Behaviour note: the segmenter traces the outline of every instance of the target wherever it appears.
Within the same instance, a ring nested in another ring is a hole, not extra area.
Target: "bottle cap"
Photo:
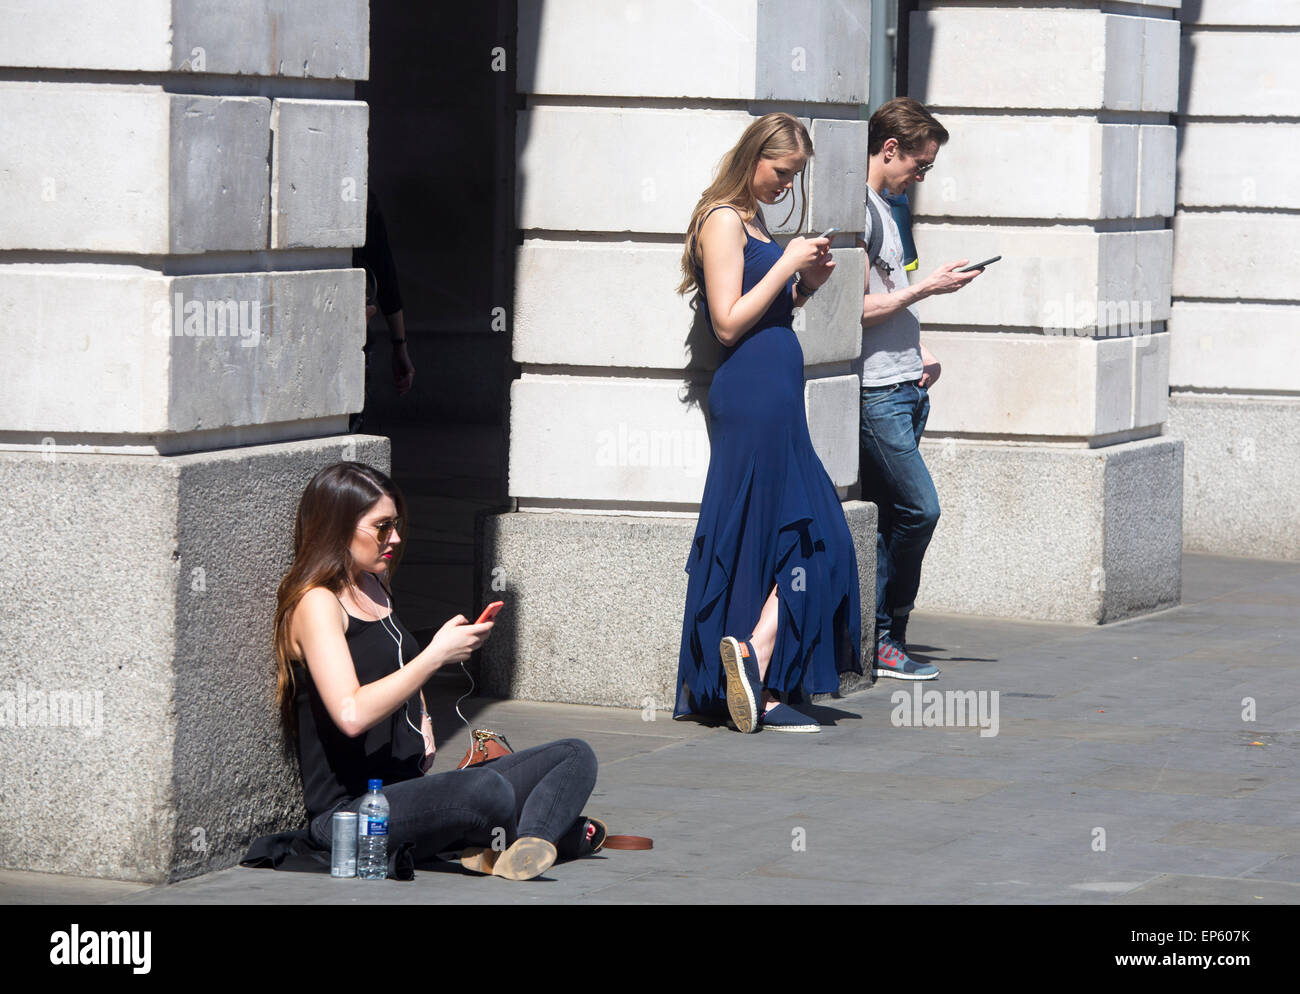
[[[382,779],[368,779],[368,789],[371,791],[379,791],[382,787]]]

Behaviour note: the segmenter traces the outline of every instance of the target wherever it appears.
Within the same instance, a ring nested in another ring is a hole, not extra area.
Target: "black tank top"
[[[296,687],[294,703],[298,721],[298,753],[305,803],[310,820],[366,793],[368,778],[380,778],[386,785],[422,776],[419,766],[424,752],[423,738],[418,731],[422,719],[418,692],[389,717],[354,739],[343,734],[329,715],[306,666],[297,661],[293,665]],[[360,685],[370,684],[397,670],[397,642],[389,632],[394,626],[401,635],[403,662],[408,662],[421,651],[418,642],[393,613],[384,622],[360,620],[350,615],[345,635]]]

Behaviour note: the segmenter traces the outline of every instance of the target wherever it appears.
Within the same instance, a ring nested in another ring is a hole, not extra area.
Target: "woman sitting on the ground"
[[[442,852],[460,851],[465,867],[515,880],[536,878],[557,860],[589,853],[596,827],[580,815],[595,783],[597,763],[588,744],[572,738],[517,752],[470,768],[426,776],[435,754],[433,730],[420,688],[442,666],[466,659],[488,639],[494,623],[471,624],[461,615],[445,623],[423,651],[393,611],[390,583],[399,557],[406,512],[402,496],[387,475],[360,463],[344,462],[323,468],[307,485],[297,510],[293,564],[279,586],[275,628],[279,704],[284,722],[296,737],[311,840],[323,849],[330,846],[332,815],[337,811],[357,811],[370,778],[381,779],[390,810],[389,849],[413,841],[415,862],[427,862]]]

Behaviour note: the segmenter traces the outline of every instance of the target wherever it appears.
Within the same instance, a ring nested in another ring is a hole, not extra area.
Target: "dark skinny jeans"
[[[382,790],[390,806],[389,850],[406,841],[415,841],[414,860],[418,863],[431,861],[439,852],[458,851],[467,847],[508,846],[521,836],[538,837],[556,845],[560,858],[573,858],[581,852],[579,818],[596,782],[597,764],[593,750],[582,740],[565,739],[517,752],[464,770],[455,770],[385,785]],[[331,846],[331,810],[316,817],[310,824],[311,841],[325,849]],[[360,796],[334,810],[356,812],[360,805]]]

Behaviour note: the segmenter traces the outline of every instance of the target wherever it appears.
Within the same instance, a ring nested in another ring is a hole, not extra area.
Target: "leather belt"
[[[607,835],[602,848],[618,850],[648,850],[653,849],[653,842],[651,838],[642,836],[622,834],[624,835]]]

